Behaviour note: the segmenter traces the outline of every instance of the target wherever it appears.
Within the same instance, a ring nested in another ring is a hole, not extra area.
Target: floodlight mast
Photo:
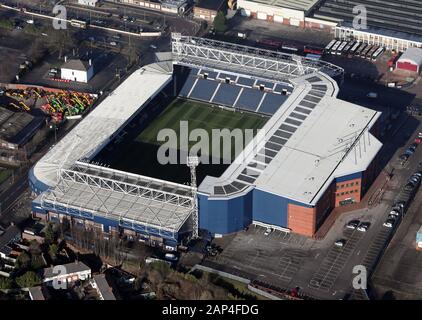
[[[199,235],[199,223],[198,210],[197,189],[196,168],[199,164],[199,158],[196,156],[188,156],[187,161],[187,165],[190,169],[191,175],[191,183],[192,191],[193,203],[192,216],[193,226],[192,235],[192,239],[197,239]]]

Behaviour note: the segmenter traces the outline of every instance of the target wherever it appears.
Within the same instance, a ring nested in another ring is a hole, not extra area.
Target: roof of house
[[[46,300],[41,286],[36,286],[38,287],[33,287],[29,288],[29,293],[31,300],[40,301]]]
[[[21,232],[19,228],[15,226],[10,226],[1,234],[0,239],[0,248],[2,248],[10,244]]]
[[[90,65],[88,61],[83,61],[79,59],[70,59],[62,65],[61,69],[68,69],[81,71],[85,71],[89,70],[91,66]]]
[[[401,62],[409,62],[417,65],[420,66],[422,65],[422,49],[413,47],[410,47],[405,51],[399,59],[398,61]]]
[[[109,285],[104,274],[100,274],[98,275],[94,275],[93,277],[99,291],[101,295],[104,300],[116,300],[116,298],[112,291],[112,289]]]
[[[78,261],[62,265],[66,270],[66,274],[73,274],[78,272],[91,271],[91,269],[86,265],[82,262]],[[62,273],[58,273],[55,269],[53,273],[54,266],[48,268],[44,268],[43,273],[43,279],[55,277],[60,275],[61,276],[66,275]]]

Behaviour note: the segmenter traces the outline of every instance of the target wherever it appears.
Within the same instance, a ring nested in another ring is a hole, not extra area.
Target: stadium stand
[[[275,84],[271,82],[260,79],[255,80],[250,78],[240,77],[222,72],[195,69],[191,69],[188,74],[183,86],[180,91],[179,96],[185,98],[189,98],[211,103],[237,108],[253,112],[262,113],[268,115],[274,114],[287,98],[286,94],[291,94],[292,88],[286,84],[280,83]],[[311,99],[318,98],[318,95],[312,95]],[[228,77],[230,80],[230,84],[225,82]],[[203,74],[207,74],[207,78],[203,79]],[[262,86],[264,86],[265,91],[262,91]]]
[[[206,79],[202,79],[198,78],[198,80],[194,86],[192,91],[190,95],[188,96],[191,98],[200,100],[205,101],[210,101],[213,96],[216,89],[219,83],[218,82]]]
[[[244,109],[249,111],[256,112],[257,109],[265,93],[259,90],[247,88],[243,88],[243,89],[237,102],[235,106],[237,108]]]
[[[224,83],[221,83],[221,84],[216,94],[211,102],[216,103],[227,106],[231,106],[235,103],[240,91],[241,91],[241,87]]]
[[[264,99],[261,104],[258,110],[257,111],[261,113],[268,114],[273,114],[277,111],[287,98],[287,96],[271,93],[266,93]]]

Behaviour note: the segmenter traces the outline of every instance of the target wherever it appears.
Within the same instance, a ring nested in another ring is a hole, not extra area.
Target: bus
[[[367,44],[363,43],[362,43],[355,52],[355,55],[358,56],[360,55],[363,50],[367,47]]]
[[[332,39],[328,45],[327,43],[327,46],[325,48],[325,52],[329,52],[334,44],[336,43],[336,41],[334,38],[333,41]]]
[[[347,54],[353,46],[354,45],[354,41],[350,41],[345,47],[343,51],[343,54]]]
[[[372,60],[375,61],[377,60],[379,56],[383,53],[384,49],[383,47],[379,47],[373,54],[372,56]]]
[[[306,53],[318,55],[322,55],[324,52],[324,48],[316,47],[318,46],[313,46],[305,45],[304,48],[304,53]]]
[[[321,55],[309,53],[307,55],[306,53],[306,58],[311,60],[315,60],[317,61],[321,59]]]
[[[373,46],[369,44],[365,47],[364,51],[363,49],[360,55],[363,58],[365,58],[368,53],[372,48]]]
[[[85,21],[73,19],[71,20],[70,21],[70,25],[74,27],[85,29],[86,29],[87,25],[87,23]]]
[[[341,41],[337,41],[332,47],[330,53],[332,54],[336,54],[336,52],[341,43]]]
[[[361,44],[359,41],[355,43],[349,51],[349,56],[354,54],[357,49],[360,45]]]
[[[339,47],[338,46],[337,53],[335,54],[340,55],[341,55],[344,49],[348,42],[347,41],[343,41]]]
[[[374,45],[369,51],[366,56],[367,59],[371,60],[374,53],[378,50],[378,46]]]

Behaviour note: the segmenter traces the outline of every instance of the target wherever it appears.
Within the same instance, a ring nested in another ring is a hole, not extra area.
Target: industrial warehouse
[[[359,202],[378,173],[377,154],[383,144],[375,137],[376,123],[380,113],[336,98],[339,89],[336,81],[342,81],[344,70],[330,63],[211,40],[172,34],[172,57],[143,67],[131,75],[43,157],[31,170],[29,179],[32,190],[37,195],[32,208],[34,216],[52,221],[61,221],[68,217],[76,224],[110,233],[127,234],[156,246],[175,247],[185,240],[198,235],[198,229],[205,230],[215,236],[229,234],[243,229],[252,223],[312,237],[334,208],[351,203]],[[232,117],[249,116],[265,134],[256,134],[252,140],[220,174],[206,173],[196,181],[196,161],[183,165],[186,173],[181,180],[166,179],[162,169],[159,177],[120,168],[97,159],[101,152],[118,144],[136,123],[142,122],[146,128],[159,119],[168,106],[169,95],[173,99],[213,106],[211,113],[216,116],[230,109]]]

